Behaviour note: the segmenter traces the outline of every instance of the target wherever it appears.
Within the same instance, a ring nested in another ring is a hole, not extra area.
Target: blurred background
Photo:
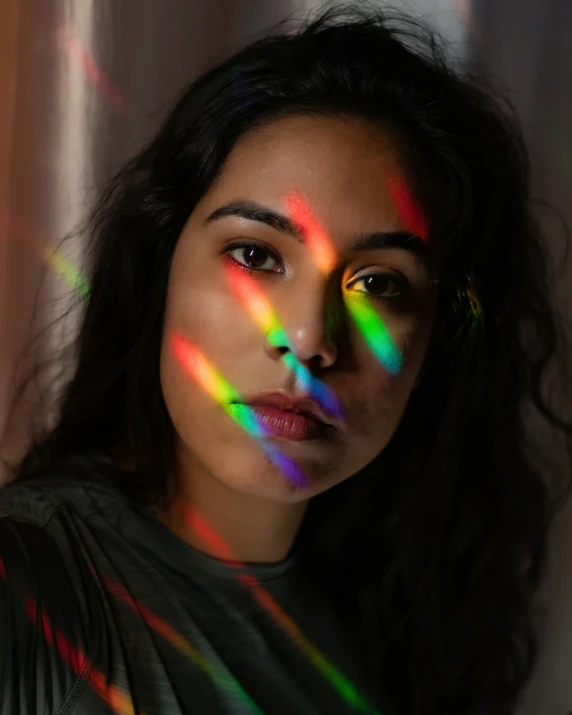
[[[25,449],[31,418],[40,422],[50,419],[50,402],[38,400],[38,393],[58,389],[58,370],[47,370],[41,383],[31,385],[19,410],[10,411],[17,385],[29,369],[73,336],[78,310],[71,309],[67,321],[49,329],[55,317],[71,306],[70,295],[82,293],[82,240],[78,230],[108,178],[151,136],[181,88],[212,63],[259,36],[281,20],[301,18],[324,3],[311,0],[0,0],[0,437],[1,449],[0,485],[10,478],[9,464],[14,463]],[[572,315],[572,260],[566,261],[563,222],[572,227],[572,4],[571,0],[396,0],[379,5],[408,9],[430,21],[449,39],[451,55],[469,63],[488,67],[506,87],[521,116],[534,167],[534,196],[555,208],[541,211],[555,267],[560,273],[553,290],[568,316]],[[564,715],[572,710],[572,537],[572,507],[564,509],[553,533],[549,574],[542,595],[542,654],[521,715]],[[65,235],[72,236],[57,253],[53,251]]]

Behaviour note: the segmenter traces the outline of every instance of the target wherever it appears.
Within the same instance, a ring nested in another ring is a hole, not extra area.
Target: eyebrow
[[[203,222],[205,226],[226,217],[235,216],[247,220],[262,223],[283,234],[292,237],[301,243],[305,243],[305,228],[292,219],[256,202],[239,200],[228,203],[212,212]],[[427,243],[418,235],[407,231],[379,231],[366,234],[358,234],[355,238],[353,250],[358,251],[367,251],[397,248],[407,251],[422,261],[427,269],[429,265],[429,252]]]

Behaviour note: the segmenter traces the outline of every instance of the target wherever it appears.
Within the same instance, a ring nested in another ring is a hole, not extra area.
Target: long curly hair
[[[410,17],[363,7],[328,9],[291,32],[282,26],[205,73],[186,88],[153,140],[115,176],[97,206],[86,237],[91,247],[90,293],[76,345],[76,367],[60,401],[57,425],[39,436],[19,468],[19,479],[47,473],[73,453],[121,449],[136,469],[117,472],[117,487],[150,504],[167,503],[172,486],[167,479],[173,459],[173,430],[159,386],[159,357],[168,278],[173,251],[185,222],[218,175],[237,139],[259,126],[295,114],[361,118],[377,126],[396,126],[406,139],[404,159],[416,196],[429,218],[430,239],[444,246],[436,326],[418,386],[390,443],[366,469],[311,501],[299,534],[302,563],[344,619],[376,696],[403,714],[512,714],[534,665],[537,651],[534,595],[543,571],[547,534],[558,498],[547,477],[561,475],[536,437],[546,425],[559,437],[572,465],[572,424],[547,387],[556,376],[560,397],[569,390],[563,326],[551,299],[550,266],[531,198],[529,161],[515,113],[491,81],[449,63],[442,40],[428,27]]]

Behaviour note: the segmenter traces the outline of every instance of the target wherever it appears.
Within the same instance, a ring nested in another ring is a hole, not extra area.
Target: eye
[[[253,271],[282,272],[283,268],[277,256],[270,250],[256,243],[246,242],[238,244],[234,244],[228,248],[226,252],[232,260],[244,269]]]
[[[362,285],[362,288],[358,291],[382,300],[396,300],[403,297],[409,292],[410,286],[407,280],[394,274],[388,273],[372,273],[355,279],[350,285],[351,288]]]

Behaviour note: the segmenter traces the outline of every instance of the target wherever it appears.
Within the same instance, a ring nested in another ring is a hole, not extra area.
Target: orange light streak
[[[247,572],[247,566],[237,560],[231,549],[205,520],[195,510],[188,508],[187,513],[188,523],[213,551],[216,558],[238,565],[243,570],[236,573],[237,579],[251,590],[258,603],[268,612],[287,634],[309,657],[314,664],[330,681],[332,685],[344,699],[359,710],[377,715],[363,696],[357,691],[353,685],[338,669],[333,666],[302,632],[298,625],[283,609],[270,593],[258,582],[256,578]]]
[[[77,674],[86,674],[88,683],[103,701],[118,715],[135,715],[133,703],[129,695],[115,685],[108,683],[102,672],[98,670],[86,655],[83,650],[72,645],[68,639],[57,629],[54,634],[47,614],[43,609],[39,609],[34,599],[30,596],[27,600],[26,605],[27,614],[32,622],[41,624],[41,630],[47,643],[51,646],[55,645],[57,651],[64,662],[69,664]]]
[[[107,682],[103,674],[93,664],[81,648],[77,648],[58,630],[54,631],[48,616],[44,609],[39,609],[35,600],[32,596],[26,596],[25,601],[26,613],[34,625],[40,624],[40,629],[48,645],[55,648],[64,662],[69,663],[73,670],[79,675],[86,675],[88,683],[95,691],[109,706],[117,715],[136,715],[131,698],[122,690],[116,686]],[[4,562],[0,556],[0,576],[3,580],[7,580],[7,574]]]
[[[254,715],[265,715],[229,671],[222,671],[218,668],[213,667],[205,657],[185,638],[168,623],[150,609],[133,598],[123,586],[108,579],[103,579],[107,590],[117,599],[139,614],[149,627],[161,636],[184,655],[189,658],[214,681],[215,685],[232,692],[233,696],[240,699],[251,708]]]
[[[305,241],[309,248],[317,265],[322,273],[326,275],[332,271],[336,265],[337,259],[336,252],[329,238],[314,215],[309,206],[297,192],[292,192],[286,198],[286,202],[289,212],[293,219],[301,228]]]

